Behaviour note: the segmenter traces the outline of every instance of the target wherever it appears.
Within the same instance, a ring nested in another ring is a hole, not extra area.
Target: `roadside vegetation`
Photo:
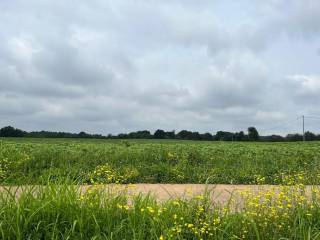
[[[318,188],[314,187],[309,195],[305,194],[305,188],[301,183],[290,187],[286,186],[281,187],[279,191],[266,191],[256,194],[249,192],[240,192],[241,200],[235,201],[232,197],[226,205],[213,204],[208,193],[196,196],[191,199],[174,199],[163,202],[158,202],[150,195],[145,196],[139,195],[132,196],[124,192],[117,193],[93,187],[84,192],[80,187],[63,184],[57,185],[50,184],[42,187],[32,187],[20,189],[8,188],[2,189],[0,193],[0,239],[7,239],[130,239],[222,239],[320,239],[320,217],[319,194]]]

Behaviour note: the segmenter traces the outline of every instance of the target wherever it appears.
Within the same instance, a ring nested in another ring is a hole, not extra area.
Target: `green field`
[[[0,180],[2,184],[39,184],[51,182],[71,182],[79,184],[114,183],[217,183],[240,184],[291,184],[299,180],[304,184],[320,184],[320,142],[270,143],[253,143],[212,142],[137,140],[126,141],[116,140],[82,140],[60,139],[18,139],[0,139]]]
[[[135,140],[129,141],[113,140],[35,139],[0,139],[0,178],[2,187],[0,193],[0,239],[76,239],[142,239],[173,239],[320,239],[320,190],[314,185],[307,195],[305,184],[320,184],[320,142],[272,143],[253,143],[211,142]],[[100,189],[98,184],[109,183],[221,183],[244,184],[280,184],[280,190],[256,193],[242,192],[240,200],[231,199],[227,205],[219,205],[212,202],[207,194],[197,196],[192,199],[176,199],[160,202],[151,196],[129,195],[125,192],[113,193]],[[82,184],[92,184],[91,190],[83,191]],[[11,185],[32,185],[27,188],[17,189]]]

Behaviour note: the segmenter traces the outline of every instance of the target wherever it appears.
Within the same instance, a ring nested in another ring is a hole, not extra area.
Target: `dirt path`
[[[229,201],[229,200],[232,195],[236,198],[239,196],[239,192],[245,191],[249,191],[257,194],[260,192],[272,190],[273,191],[279,191],[280,187],[275,185],[236,185],[214,184],[204,185],[206,184],[143,184],[115,185],[112,184],[108,185],[97,185],[91,186],[87,185],[81,186],[81,191],[87,191],[88,189],[95,188],[106,190],[112,192],[121,192],[125,191],[130,195],[135,195],[140,193],[144,195],[150,194],[156,197],[157,201],[164,201],[169,199],[184,198],[191,198],[202,194],[208,191],[213,202],[218,203],[224,204]],[[17,188],[13,186],[14,187],[10,187],[10,192],[16,192],[15,194],[19,196],[23,188],[29,188],[32,186],[25,186]],[[310,196],[311,190],[311,186],[306,186],[306,195]],[[0,191],[4,191],[4,189],[9,187],[0,186]]]
[[[210,195],[212,200],[215,202],[225,203],[230,199],[231,195],[235,195],[241,191],[247,190],[257,192],[266,190],[275,187],[273,186],[244,185],[225,185],[219,184],[215,185],[211,184],[207,185],[203,184],[135,184],[133,185],[109,186],[107,187],[111,188],[120,189],[120,191],[125,190],[130,194],[136,194],[140,193],[144,195],[149,194],[154,195],[158,201],[164,201],[169,199],[184,198],[191,198],[203,194],[207,191]],[[98,186],[102,188],[106,188],[106,186]]]
[[[230,200],[231,196],[235,199],[239,198],[239,193],[244,191],[248,191],[257,194],[260,192],[270,191],[274,191],[279,192],[281,187],[276,185],[239,185],[217,184],[207,184],[209,185],[201,184],[136,184],[132,185],[126,185],[114,186],[110,185],[106,186],[97,186],[100,188],[111,188],[118,189],[121,191],[125,190],[130,194],[139,194],[137,193],[146,194],[150,193],[155,196],[158,201],[164,201],[169,199],[184,198],[190,198],[198,196],[205,193],[207,191],[211,198],[213,202],[218,203],[224,204]],[[311,186],[306,186],[306,195],[309,196],[311,195]],[[84,189],[88,188],[88,186],[84,186]]]

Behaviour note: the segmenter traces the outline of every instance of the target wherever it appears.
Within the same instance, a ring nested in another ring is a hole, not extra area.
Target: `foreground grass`
[[[153,140],[111,141],[107,140],[45,139],[4,139],[0,140],[0,184],[37,184],[69,180],[72,183],[76,182],[81,184],[108,183],[205,183],[209,178],[209,183],[250,184],[264,183],[269,184],[291,184],[299,178],[303,178],[304,184],[320,184],[320,142],[294,143],[242,143],[177,141],[167,140],[157,141]]]
[[[151,196],[129,196],[126,192],[118,193],[93,188],[85,192],[81,191],[78,186],[50,185],[41,188],[37,187],[26,188],[14,192],[12,187],[0,193],[0,239],[7,239],[320,239],[320,217],[319,194],[318,189],[314,188],[311,195],[307,197],[304,192],[305,188],[301,184],[291,187],[283,186],[279,192],[267,191],[254,196],[249,192],[242,192],[242,201],[237,203],[231,199],[227,205],[221,206],[212,204],[207,193],[188,200],[176,199],[164,202],[158,202]]]

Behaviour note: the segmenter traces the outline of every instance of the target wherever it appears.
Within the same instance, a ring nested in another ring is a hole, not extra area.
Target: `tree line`
[[[238,132],[218,131],[215,135],[208,132],[204,133],[194,132],[186,130],[182,130],[177,133],[174,131],[165,131],[160,129],[156,130],[153,134],[147,130],[126,133],[122,133],[115,135],[110,134],[106,136],[99,134],[91,134],[84,132],[74,133],[64,132],[42,131],[33,131],[29,132],[18,129],[11,126],[7,126],[0,129],[0,137],[19,137],[42,138],[80,138],[103,139],[169,139],[192,140],[215,141],[267,141],[271,142],[298,141],[304,140],[302,134],[294,133],[296,134],[289,134],[285,136],[276,135],[260,136],[256,128],[254,127],[249,127],[246,133],[242,131]],[[317,135],[308,131],[305,134],[306,141],[311,141],[320,140],[320,134]]]

